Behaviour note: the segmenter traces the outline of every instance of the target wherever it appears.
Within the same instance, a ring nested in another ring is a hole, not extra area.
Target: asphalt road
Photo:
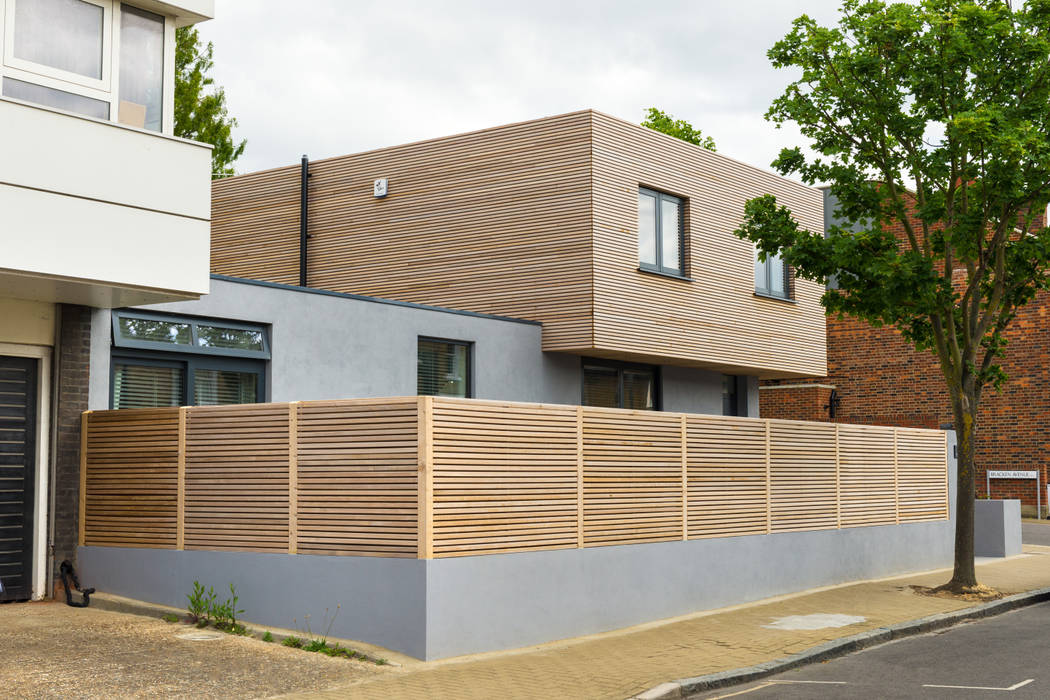
[[[693,696],[711,700],[731,697],[735,700],[798,700],[850,698],[863,699],[919,698],[937,700],[1000,698],[1004,700],[1050,698],[1050,602],[986,619],[964,624],[935,633],[896,641],[840,658],[777,675],[761,681]]]
[[[1022,524],[1022,540],[1024,544],[1028,544],[1050,546],[1050,521],[1043,521],[1039,523],[1023,521]]]

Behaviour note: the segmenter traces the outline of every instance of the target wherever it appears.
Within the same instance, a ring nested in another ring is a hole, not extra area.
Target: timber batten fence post
[[[417,559],[433,559],[433,521],[434,517],[433,490],[433,414],[434,396],[420,396],[417,403],[417,441],[418,463],[417,490],[418,534]]]
[[[297,520],[298,506],[298,416],[299,402],[293,401],[288,404],[289,413],[288,418],[288,483],[289,493],[288,504],[288,554],[296,554],[298,549],[298,524]]]
[[[186,456],[188,407],[179,407],[178,412],[177,473],[176,506],[176,550],[183,550],[185,542],[185,511],[186,489]]]
[[[86,498],[88,461],[87,457],[88,443],[88,423],[90,411],[86,411],[81,414],[80,453],[79,494],[78,505],[78,546],[84,546],[86,539]]]
[[[585,541],[584,509],[584,410],[582,405],[576,407],[576,439],[577,461],[577,496],[576,505],[577,527],[577,548],[583,548]]]

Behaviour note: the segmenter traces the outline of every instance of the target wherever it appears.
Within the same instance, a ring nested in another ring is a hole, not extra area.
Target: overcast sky
[[[771,67],[765,53],[788,30],[792,19],[805,12],[824,23],[834,22],[838,0],[703,0],[644,3],[607,0],[417,1],[300,0],[293,4],[273,0],[217,0],[217,18],[200,25],[202,38],[215,42],[215,81],[225,87],[231,114],[239,120],[236,136],[249,139],[238,173],[295,163],[303,153],[317,159],[588,108],[638,123],[650,105],[687,120],[715,139],[720,152],[766,168],[782,146],[801,143],[796,132],[786,127],[777,131],[762,115],[791,77]]]

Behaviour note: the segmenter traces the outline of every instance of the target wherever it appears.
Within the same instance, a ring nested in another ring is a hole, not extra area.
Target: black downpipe
[[[307,249],[309,236],[308,231],[308,180],[310,176],[308,156],[304,154],[301,159],[301,181],[300,204],[300,239],[299,286],[307,287]]]
[[[90,588],[82,589],[79,580],[71,563],[67,559],[60,564],[60,575],[65,591],[67,605],[74,607],[88,607],[90,603],[89,596],[96,591],[94,588]],[[82,594],[83,600],[79,603],[73,601],[70,583],[70,578],[72,581],[72,585],[76,590]]]

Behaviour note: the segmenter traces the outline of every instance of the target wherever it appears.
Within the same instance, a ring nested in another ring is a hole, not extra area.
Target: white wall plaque
[[[989,478],[998,479],[1038,479],[1038,471],[1029,471],[1025,470],[1021,471],[1017,470],[991,470],[987,473]]]
[[[374,180],[374,197],[379,198],[385,197],[387,195],[388,187],[388,182],[387,178],[382,178]]]

